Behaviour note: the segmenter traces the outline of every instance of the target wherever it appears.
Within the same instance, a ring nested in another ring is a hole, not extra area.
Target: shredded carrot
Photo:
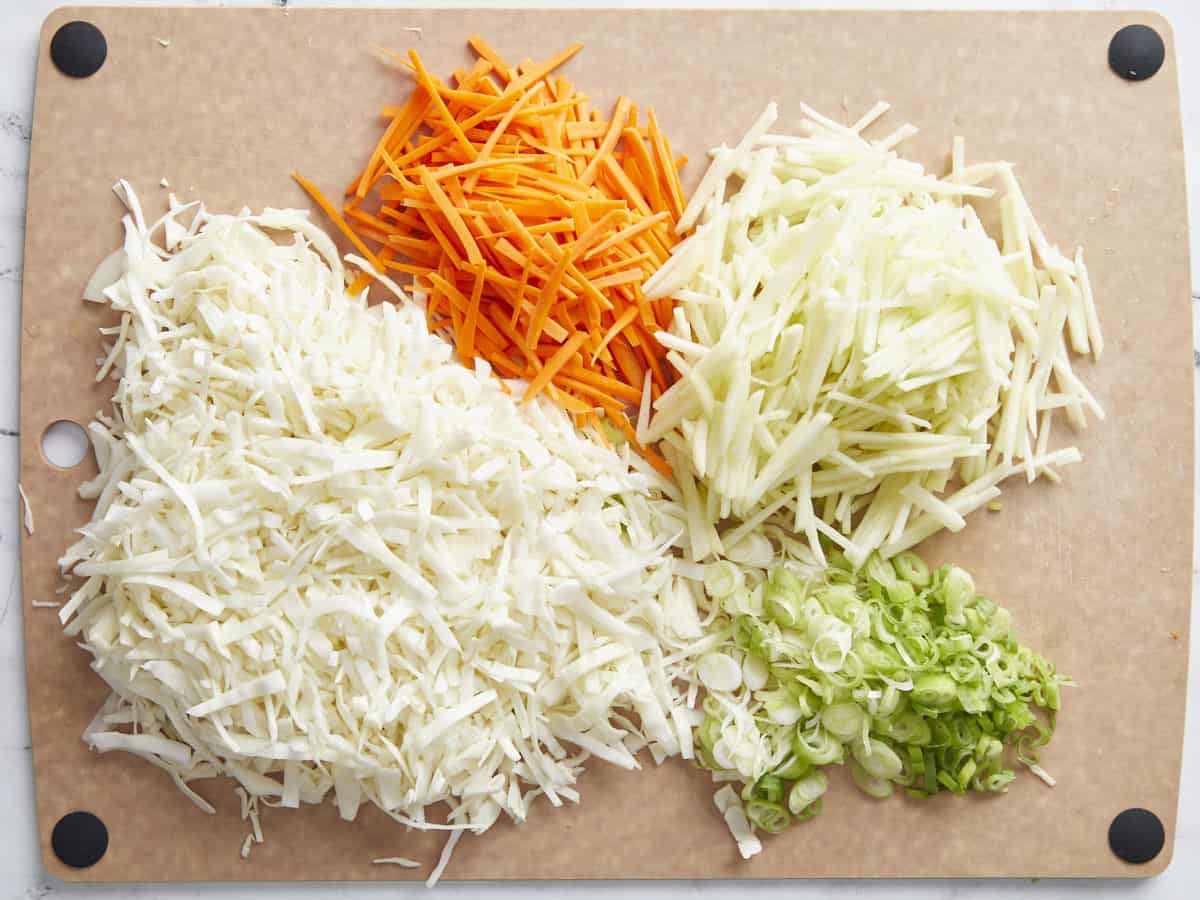
[[[513,75],[511,68],[491,47],[480,35],[472,35],[468,41],[469,46],[482,58],[490,62],[497,73],[507,82],[511,82]]]
[[[480,264],[476,269],[474,283],[464,323],[463,332],[460,342],[462,355],[466,361],[474,357],[474,333],[477,326],[484,282],[484,267]]]
[[[581,183],[585,186],[590,186],[595,179],[601,164],[605,159],[611,157],[612,153],[621,137],[630,112],[630,100],[625,97],[619,97],[612,120],[599,148],[588,164],[580,178]]]
[[[371,274],[364,271],[359,274],[347,288],[347,292],[352,296],[357,297],[362,291],[373,279]]]
[[[627,326],[631,324],[638,314],[638,309],[635,307],[630,307],[624,311],[610,327],[604,336],[600,344],[593,353],[593,363],[598,358],[613,339]]]
[[[626,228],[611,235],[603,242],[592,248],[586,255],[588,257],[603,253],[611,247],[618,244],[627,244],[636,236],[647,230],[654,228],[657,224],[670,218],[670,214],[664,210],[643,218]]]
[[[551,274],[543,286],[533,313],[531,317],[526,339],[526,346],[532,348],[538,342],[551,309],[558,294],[563,275],[570,260],[570,253],[562,253]]]
[[[638,441],[635,430],[626,417],[621,411],[610,404],[602,404],[608,417],[623,433],[632,446],[655,468],[661,473],[669,477],[672,473],[670,466],[664,458],[651,449],[644,446]]]
[[[367,247],[336,209],[313,184],[305,179],[297,173],[293,173],[293,177],[325,213],[339,228],[346,236],[357,250],[375,267],[376,271],[383,271],[383,266],[375,255]]]
[[[408,54],[413,64],[414,70],[420,84],[425,87],[434,100],[434,106],[448,127],[451,134],[464,148],[471,159],[475,158],[477,154],[475,147],[467,138],[457,119],[449,111],[442,97],[441,86],[435,83],[425,70],[415,49]]]
[[[294,177],[359,252],[378,268],[413,280],[406,290],[424,293],[429,330],[450,330],[461,360],[486,359],[497,378],[527,378],[526,400],[543,393],[605,438],[596,415],[602,411],[654,467],[670,472],[661,456],[638,443],[629,416],[649,377],[655,398],[668,387],[664,352],[654,335],[671,320],[673,300],[646,301],[640,286],[680,239],[673,229],[684,209],[677,162],[653,112],[621,96],[606,116],[557,71],[582,48],[578,43],[540,62],[509,63],[482,36],[470,35],[475,64],[455,70],[445,83],[429,73],[416,51],[404,56],[384,51],[415,84],[405,103],[384,105],[382,133],[365,166],[346,191],[347,201],[340,212],[306,179]],[[359,293],[372,278],[364,272],[350,286]]]
[[[678,172],[670,153],[669,145],[659,129],[656,117],[652,109],[648,109],[648,115],[650,139],[658,169],[658,175],[666,186],[669,198],[671,213],[676,220],[682,216],[684,206]]]
[[[564,369],[565,376],[564,380],[568,382],[572,379],[608,392],[611,397],[617,397],[629,403],[638,403],[641,398],[641,388],[634,388],[631,384],[582,367],[568,364]]]
[[[542,369],[530,383],[524,399],[529,400],[546,387],[552,379],[577,352],[587,338],[586,333],[576,332],[569,338],[567,342],[557,349]]]

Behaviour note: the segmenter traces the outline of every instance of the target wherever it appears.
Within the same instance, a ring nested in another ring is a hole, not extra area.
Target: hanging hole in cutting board
[[[86,456],[89,444],[85,429],[74,421],[68,420],[58,420],[47,427],[42,435],[41,442],[42,453],[46,461],[58,468],[69,469],[79,464]]]

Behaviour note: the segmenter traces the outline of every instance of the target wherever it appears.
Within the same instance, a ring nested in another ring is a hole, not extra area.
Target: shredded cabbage
[[[887,798],[898,785],[917,798],[940,792],[1003,792],[1015,776],[1006,749],[1015,747],[1015,758],[1052,786],[1054,780],[1038,766],[1038,750],[1053,737],[1062,686],[1073,684],[1047,660],[1016,640],[1008,611],[977,593],[969,573],[950,565],[932,572],[916,554],[906,552],[889,561],[875,555],[857,572],[844,555],[832,552],[827,569],[782,562],[762,582],[762,572],[749,575],[763,595],[763,614],[747,614],[732,594],[723,598],[713,628],[723,629],[725,643],[711,654],[743,664],[756,659],[768,674],[757,687],[742,683],[723,691],[706,678],[705,717],[694,734],[698,760],[721,781],[741,781],[743,816],[753,828],[773,833],[818,814],[828,784],[821,767],[847,762],[854,780],[871,797]],[[746,844],[745,829],[733,831],[740,847]]]
[[[100,369],[118,379],[112,412],[89,425],[100,474],[80,489],[96,510],[59,565],[81,581],[60,614],[68,634],[77,637],[114,693],[84,735],[93,749],[133,752],[165,770],[202,809],[213,809],[190,785],[221,774],[236,778],[258,840],[258,803],[292,807],[333,796],[344,819],[369,800],[404,825],[452,832],[435,879],[462,830],[484,831],[503,813],[521,822],[539,794],[555,805],[579,799],[574,785],[588,756],[638,769],[637,752],[648,745],[656,759],[689,751],[697,713],[689,708],[690,646],[700,635],[702,591],[675,569],[684,515],[671,486],[625,446],[613,449],[577,430],[563,411],[541,398],[519,407],[521,385],[503,386],[481,363],[474,372],[457,364],[446,341],[428,334],[417,303],[369,305],[346,294],[342,266],[328,237],[294,210],[217,216],[173,201],[166,217],[148,226],[132,190],[122,182],[116,189],[128,207],[123,251],[105,262],[87,293],[123,317]],[[427,808],[444,801],[451,809],[444,825],[427,819]]]
[[[1069,259],[1045,239],[1007,162],[965,165],[961,140],[956,138],[951,172],[939,180],[891,149],[915,130],[906,125],[883,140],[869,141],[859,133],[888,107],[880,104],[852,128],[840,125],[804,107],[803,137],[768,134],[777,114],[773,103],[735,148],[720,147],[679,224],[700,226],[643,287],[647,298],[677,298],[672,327],[658,336],[680,378],[653,403],[655,413],[638,437],[662,442],[686,500],[693,555],[728,554],[716,524],[730,516],[750,521],[779,520],[806,538],[818,558],[824,536],[858,566],[876,549],[891,557],[943,528],[962,529],[966,515],[997,497],[1001,480],[1020,474],[1031,482],[1081,458],[1075,447],[1049,450],[1053,410],[1062,408],[1073,427],[1085,427],[1085,411],[1103,419],[1103,410],[1072,369],[1070,350],[1099,358],[1104,345],[1081,252]],[[970,202],[992,199],[996,192],[979,184],[999,179],[999,237],[991,237]]]
[[[31,505],[22,485],[19,482],[17,486],[23,512],[23,524],[28,534],[33,535],[35,531],[34,524],[34,518]]]

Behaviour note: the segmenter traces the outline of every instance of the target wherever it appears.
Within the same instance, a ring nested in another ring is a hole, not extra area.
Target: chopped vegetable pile
[[[341,214],[304,178],[297,179],[377,268],[412,276],[425,299],[429,330],[450,329],[461,359],[485,358],[502,376],[529,379],[529,398],[545,390],[580,420],[594,421],[598,409],[661,471],[669,471],[659,455],[637,443],[624,408],[639,401],[648,378],[655,398],[668,386],[654,333],[669,324],[672,304],[668,297],[650,303],[642,294],[641,283],[668,258],[683,202],[676,161],[651,109],[640,123],[638,109],[627,97],[619,97],[610,117],[602,114],[556,70],[582,47],[578,43],[542,62],[512,66],[478,36],[470,38],[478,59],[474,67],[457,71],[453,88],[428,73],[415,50],[401,63],[411,70],[416,86],[405,105],[383,109],[389,122],[365,169],[350,186]]]
[[[693,552],[699,557],[722,548],[714,524],[729,516],[754,520],[780,514],[820,557],[823,536],[860,566],[875,549],[892,556],[940,530],[964,528],[964,516],[998,496],[998,482],[1015,475],[1058,480],[1053,467],[1081,459],[1076,448],[1049,449],[1053,412],[1062,407],[1073,426],[1085,427],[1085,410],[1103,419],[1103,411],[1072,369],[1069,349],[1099,358],[1103,345],[1082,253],[1069,260],[1045,239],[1007,163],[964,165],[961,141],[956,141],[950,174],[938,180],[891,149],[914,130],[909,125],[876,142],[859,134],[888,107],[879,105],[852,127],[842,126],[805,107],[805,137],[768,134],[777,114],[773,103],[735,148],[720,147],[679,223],[703,223],[644,287],[647,296],[679,298],[669,333],[659,336],[681,378],[653,404],[657,411],[642,439],[661,440],[688,497]],[[995,192],[978,184],[996,177],[1001,182],[999,243],[990,236],[966,198],[990,200]]]
[[[299,173],[294,177],[355,248],[350,278],[330,237],[293,209],[219,216],[177,201],[153,224],[123,181],[125,244],[101,264],[83,296],[121,313],[96,377],[118,381],[112,411],[89,426],[100,473],[80,488],[96,510],[59,563],[74,589],[60,616],[113,692],[84,734],[92,749],[131,751],[164,770],[199,807],[213,812],[194,782],[231,775],[251,826],[242,853],[261,840],[260,807],[333,801],[347,820],[368,800],[405,826],[450,832],[429,883],[439,879],[461,834],[528,816],[532,800],[578,801],[576,782],[588,758],[639,769],[638,753],[697,760],[721,785],[713,800],[746,858],[760,851],[759,832],[777,833],[820,812],[829,766],[843,764],[870,797],[1006,790],[1018,761],[1053,786],[1037,754],[1054,733],[1064,675],[1015,638],[1010,617],[956,565],[932,570],[909,549],[944,527],[955,532],[1013,476],[1051,479],[1080,452],[1049,446],[1056,409],[1077,429],[1104,412],[1072,367],[1078,354],[1099,359],[1104,345],[1082,253],[1067,258],[1042,233],[1008,163],[966,164],[960,138],[941,179],[895,153],[910,125],[874,141],[863,134],[888,108],[882,103],[848,128],[805,108],[802,136],[773,135],[774,103],[733,149],[722,145],[686,206],[676,158],[654,115],[621,96],[606,117],[559,72],[581,46],[516,66],[474,36],[475,64],[440,82],[413,51],[399,61],[414,77],[406,103],[383,108],[387,126],[365,166],[336,204]],[[1000,227],[992,237],[974,204],[995,203]],[[413,302],[368,304],[373,288]],[[422,864],[400,854],[374,860],[404,868]]]
[[[691,747],[695,690],[687,696],[688,646],[702,634],[696,599],[670,551],[682,535],[682,512],[664,479],[628,449],[605,448],[545,397],[520,407],[480,362],[475,372],[453,362],[450,344],[427,332],[417,305],[367,304],[346,296],[335,246],[300,214],[283,210],[223,217],[177,206],[149,227],[129,187],[119,190],[129,207],[124,247],[102,265],[87,294],[122,314],[116,338],[100,373],[119,376],[114,412],[89,426],[101,471],[81,492],[97,502],[92,520],[59,564],[82,582],[60,613],[69,635],[77,635],[114,693],[85,736],[94,749],[134,751],[165,769],[200,807],[212,810],[189,783],[222,774],[234,777],[247,794],[256,837],[259,799],[287,807],[319,802],[332,790],[342,817],[352,819],[364,798],[409,827],[483,831],[502,813],[523,821],[534,796],[557,804],[578,799],[574,781],[591,755],[631,770],[647,744],[658,760]],[[444,801],[451,809],[446,825],[427,820],[426,807]]]
[[[721,629],[726,641],[698,660],[698,675],[707,689],[705,717],[696,734],[696,756],[706,767],[742,782],[741,803],[724,788],[716,799],[746,858],[760,849],[754,828],[773,834],[819,813],[827,782],[823,767],[847,762],[856,783],[871,797],[889,797],[897,785],[916,798],[943,791],[1003,791],[1014,776],[1005,748],[1016,746],[1016,758],[1052,785],[1053,780],[1037,766],[1037,751],[1053,734],[1062,685],[1072,684],[1051,663],[1015,640],[1008,611],[977,593],[970,574],[950,565],[932,572],[914,553],[905,552],[888,561],[874,555],[859,571],[841,554],[833,554],[827,569],[780,563],[759,583],[748,582],[725,562],[714,564],[705,582],[722,609],[712,628]]]

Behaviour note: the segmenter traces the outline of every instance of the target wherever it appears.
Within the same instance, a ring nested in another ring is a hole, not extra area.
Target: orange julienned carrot
[[[456,70],[448,85],[430,74],[416,51],[405,57],[385,51],[415,82],[407,102],[382,109],[387,123],[364,168],[347,189],[344,212],[333,207],[309,181],[294,177],[371,265],[413,278],[410,290],[426,294],[426,321],[431,330],[451,329],[461,359],[486,359],[498,376],[527,378],[526,400],[545,393],[581,422],[596,424],[601,411],[658,470],[670,472],[663,458],[638,442],[628,416],[649,378],[655,398],[669,385],[656,332],[670,321],[672,300],[645,301],[639,287],[680,239],[673,229],[684,209],[677,162],[652,110],[641,111],[629,98],[620,97],[607,117],[556,71],[582,48],[578,43],[540,62],[508,63],[485,39],[473,34],[467,42],[478,57],[473,67]],[[351,287],[360,292],[372,278],[363,272]]]

